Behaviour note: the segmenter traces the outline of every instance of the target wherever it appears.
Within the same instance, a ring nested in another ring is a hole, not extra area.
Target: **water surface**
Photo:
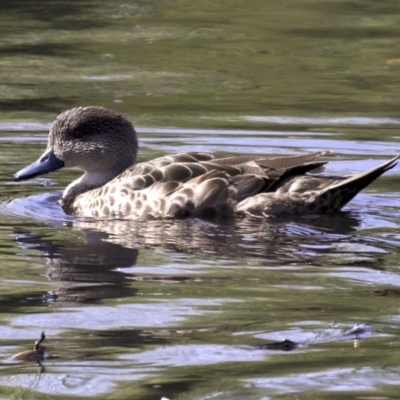
[[[399,167],[393,169],[354,199],[340,216],[263,221],[257,219],[107,222],[84,221],[65,216],[56,202],[62,190],[79,172],[65,170],[26,182],[13,183],[12,174],[37,158],[46,147],[47,133],[53,119],[64,109],[81,105],[103,105],[124,113],[133,121],[140,136],[140,161],[179,151],[207,151],[220,155],[241,153],[290,155],[332,149],[324,173],[345,175],[360,172],[400,153],[399,118],[398,7],[392,2],[251,1],[158,1],[72,2],[18,0],[2,7],[0,53],[2,57],[0,93],[0,221],[1,327],[0,354],[4,360],[18,352],[29,349],[45,330],[48,357],[43,374],[35,364],[3,364],[0,369],[0,393],[3,398],[49,398],[188,399],[397,398],[400,366],[397,355],[399,336],[398,298],[400,293]],[[297,345],[290,351],[279,346],[285,338]],[[358,323],[363,328],[360,334],[344,334]]]

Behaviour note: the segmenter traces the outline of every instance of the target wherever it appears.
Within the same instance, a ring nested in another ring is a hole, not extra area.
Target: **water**
[[[65,170],[27,182],[13,183],[12,174],[37,158],[44,150],[50,123],[60,111],[79,105],[101,105],[124,113],[133,121],[140,136],[140,161],[179,151],[205,151],[220,154],[295,154],[332,149],[325,173],[344,175],[359,172],[400,153],[399,124],[398,5],[388,1],[373,2],[259,1],[113,1],[70,2],[17,0],[1,7],[0,20],[2,66],[0,70],[0,230],[1,321],[0,356],[4,360],[18,352],[31,349],[42,331],[46,331],[44,373],[34,363],[0,364],[0,398],[38,398],[199,399],[289,399],[398,398],[400,369],[397,354],[399,335],[398,297],[400,292],[399,167],[392,170],[355,198],[340,216],[268,221],[251,220],[115,222],[82,221],[64,215],[56,202],[60,192],[78,173]],[[290,352],[279,347],[285,338],[296,344]],[[359,323],[361,334],[346,333]]]

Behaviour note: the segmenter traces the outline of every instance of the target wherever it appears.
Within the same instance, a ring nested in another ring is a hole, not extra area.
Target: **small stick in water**
[[[45,354],[45,349],[42,345],[42,342],[46,339],[45,332],[43,331],[39,340],[35,341],[34,347],[33,350],[27,350],[16,354],[9,358],[8,361],[22,361],[20,362],[29,361],[35,361],[37,365],[43,368],[42,364],[40,363],[44,360]]]

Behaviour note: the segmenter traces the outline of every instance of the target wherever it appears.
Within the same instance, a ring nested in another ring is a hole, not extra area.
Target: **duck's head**
[[[19,181],[27,179],[54,171],[63,167],[77,168],[85,171],[85,175],[95,177],[97,181],[107,181],[116,176],[135,162],[138,145],[136,134],[132,124],[119,113],[100,107],[91,106],[75,108],[64,112],[57,117],[50,130],[47,149],[37,161],[21,170],[14,175],[14,180]]]

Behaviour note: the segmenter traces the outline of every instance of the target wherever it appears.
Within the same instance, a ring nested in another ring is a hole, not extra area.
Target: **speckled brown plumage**
[[[71,183],[64,191],[61,203],[64,211],[78,216],[102,219],[135,219],[140,217],[161,218],[181,218],[191,216],[213,216],[221,214],[254,215],[259,217],[333,213],[338,211],[360,191],[382,174],[396,165],[398,156],[375,168],[348,178],[332,178],[307,174],[327,163],[312,161],[329,152],[321,152],[304,155],[280,157],[250,156],[236,156],[217,159],[210,154],[193,152],[176,154],[158,158],[151,161],[135,164],[138,146],[136,133],[131,123],[119,114],[101,107],[82,107],[66,111],[57,117],[50,131],[48,147],[45,153],[37,162],[15,174],[15,180],[27,179],[65,166],[84,170],[82,177]]]

